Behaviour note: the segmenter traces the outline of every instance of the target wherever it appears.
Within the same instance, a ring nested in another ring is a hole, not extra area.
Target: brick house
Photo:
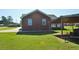
[[[51,18],[46,14],[38,10],[36,10],[28,14],[23,14],[21,18],[22,20],[21,19],[22,27],[22,31],[51,31]]]

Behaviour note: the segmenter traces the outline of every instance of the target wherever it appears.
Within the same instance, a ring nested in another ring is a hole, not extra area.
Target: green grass
[[[75,26],[66,26],[64,28],[68,30],[66,31],[71,31],[72,32],[73,31],[72,28],[73,27],[74,29],[79,28],[79,27]]]
[[[0,27],[0,30],[6,30],[15,29],[17,27]]]
[[[64,26],[65,30],[63,30],[63,33],[66,34],[72,32],[73,32],[72,26]],[[53,30],[56,32],[60,34],[61,34],[61,29],[59,30]],[[79,28],[79,27],[75,26],[73,26],[74,29]]]
[[[60,49],[65,50],[79,49],[79,45],[69,42],[70,43],[65,43],[65,41],[61,39],[54,36],[52,35],[54,34],[37,35],[29,35],[31,34],[27,35],[19,35],[21,34],[17,35],[16,33],[0,33],[0,49],[3,50],[62,50]]]

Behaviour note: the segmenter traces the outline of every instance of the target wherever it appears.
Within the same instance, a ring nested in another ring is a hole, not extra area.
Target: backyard
[[[55,34],[57,33],[40,34],[18,34],[15,32],[0,32],[0,50],[79,50],[79,45],[71,42],[70,41],[66,42],[65,41],[64,39],[59,38],[54,35]],[[59,33],[62,31],[58,30],[58,34]],[[66,28],[70,29],[67,27],[66,27]]]

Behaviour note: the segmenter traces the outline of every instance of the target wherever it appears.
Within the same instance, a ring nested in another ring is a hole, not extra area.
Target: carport
[[[63,37],[63,29],[64,23],[68,23],[72,24],[72,31],[74,29],[73,25],[74,27],[74,23],[79,23],[79,15],[75,15],[77,16],[61,16],[56,20],[52,21],[52,23],[60,23],[61,25],[61,34]]]

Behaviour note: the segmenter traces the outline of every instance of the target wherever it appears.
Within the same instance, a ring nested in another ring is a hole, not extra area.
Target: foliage
[[[4,26],[13,27],[19,27],[20,25],[21,24],[14,23],[13,20],[12,16],[6,16],[8,17],[2,16],[2,18],[1,22],[2,20],[1,24],[2,22]]]
[[[9,17],[8,15],[7,20],[9,24],[13,22],[13,19],[10,15]]]
[[[4,26],[8,25],[8,22],[6,17],[4,16],[2,16],[2,19]]]

